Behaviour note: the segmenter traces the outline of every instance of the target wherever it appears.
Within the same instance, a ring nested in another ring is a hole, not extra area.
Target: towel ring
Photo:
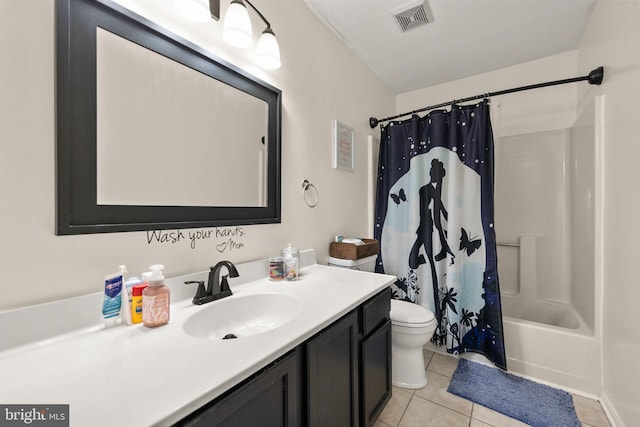
[[[319,194],[317,188],[311,183],[306,179],[302,182],[303,199],[308,206],[312,208],[316,206],[318,204],[319,198]],[[312,187],[315,193],[315,197],[310,200],[308,196],[307,195],[307,191]]]

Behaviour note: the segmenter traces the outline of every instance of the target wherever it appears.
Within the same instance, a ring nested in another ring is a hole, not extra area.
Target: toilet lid
[[[391,299],[391,306],[390,315],[392,322],[408,324],[423,324],[432,322],[435,318],[433,313],[425,307],[409,302]]]

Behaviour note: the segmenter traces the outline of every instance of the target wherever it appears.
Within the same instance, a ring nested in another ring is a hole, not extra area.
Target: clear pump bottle
[[[299,250],[289,243],[288,247],[282,250],[282,257],[284,258],[284,262],[285,280],[298,280],[300,259]]]
[[[149,267],[151,271],[147,286],[142,293],[142,301],[143,305],[142,314],[142,320],[145,327],[154,327],[163,325],[168,323],[170,315],[170,290],[164,283],[164,278],[163,273],[164,265],[157,264]]]

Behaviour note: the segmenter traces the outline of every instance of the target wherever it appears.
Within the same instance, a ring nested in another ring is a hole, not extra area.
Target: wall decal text
[[[216,248],[221,254],[227,251],[243,249],[245,245],[242,240],[246,234],[245,230],[239,225],[234,227],[217,227],[213,229],[183,230],[155,230],[147,231],[147,244],[157,243],[164,244],[177,244],[183,241],[189,242],[191,249],[195,249],[197,241],[216,240]]]

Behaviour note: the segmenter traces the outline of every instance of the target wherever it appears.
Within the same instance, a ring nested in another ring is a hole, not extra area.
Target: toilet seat
[[[393,325],[414,328],[421,328],[428,327],[435,322],[435,317],[433,313],[425,307],[409,302],[391,299],[391,304],[390,317]]]

